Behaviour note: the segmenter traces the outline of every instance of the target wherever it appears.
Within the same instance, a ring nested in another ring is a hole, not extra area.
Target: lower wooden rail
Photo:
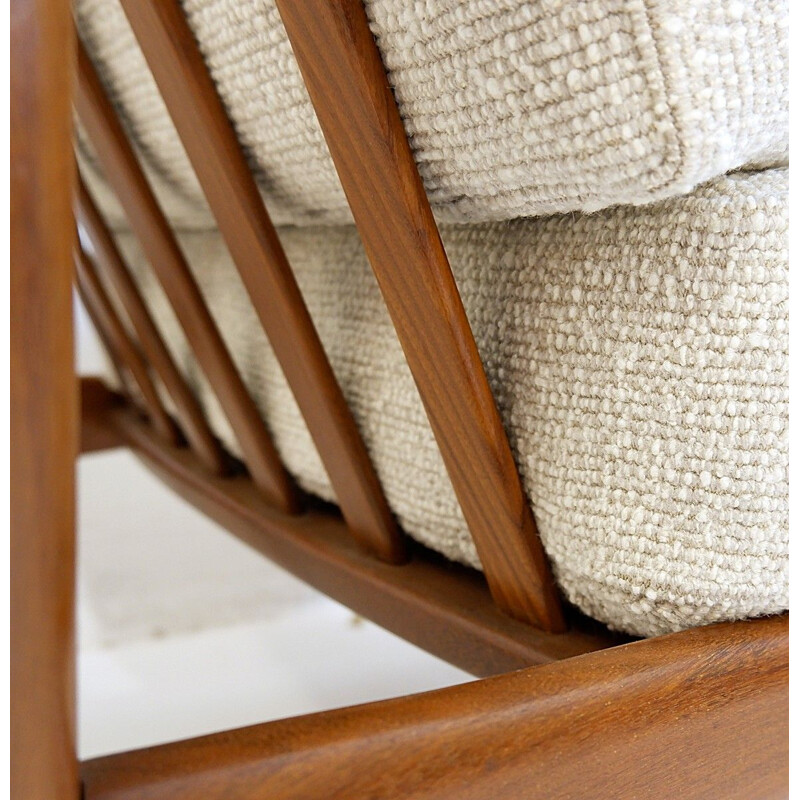
[[[565,658],[627,641],[577,613],[571,620],[570,631],[553,635],[511,618],[496,607],[482,574],[453,564],[423,548],[413,548],[409,563],[400,566],[383,563],[356,545],[337,508],[309,501],[309,511],[294,516],[272,509],[247,475],[217,477],[209,474],[189,449],[164,445],[147,422],[120,397],[105,389],[97,380],[84,381],[84,428],[94,435],[86,444],[107,447],[114,441],[129,447],[172,489],[240,539],[316,588],[385,628],[432,653],[476,675],[485,676]]]
[[[356,547],[338,511],[321,504],[298,516],[272,510],[247,475],[211,476],[189,449],[166,445],[130,404],[95,379],[82,381],[85,449],[129,446],[167,485],[238,537],[322,591],[415,644],[479,676],[495,676],[434,692],[269,723],[84,762],[81,768],[85,800],[313,798],[572,798],[763,798],[788,796],[788,615],[705,627],[654,639],[626,643],[578,615],[567,633],[551,635],[509,618],[496,608],[481,574],[448,563],[420,547],[403,567],[383,563]]]
[[[729,800],[788,796],[788,616],[700,628],[429,693],[274,722],[89,761],[83,765],[84,800],[196,800],[242,800],[398,798],[536,798],[582,800],[598,798],[725,798]]]

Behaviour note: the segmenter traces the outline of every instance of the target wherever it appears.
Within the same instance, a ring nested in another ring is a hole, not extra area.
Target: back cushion
[[[478,222],[647,202],[688,191],[700,182],[746,164],[765,166],[784,163],[788,153],[788,0],[760,0],[751,3],[710,0],[537,0],[426,0],[367,0],[366,8],[429,196],[440,222]],[[277,225],[338,224],[350,221],[350,213],[273,0],[184,0],[183,5]],[[129,128],[169,215],[182,228],[206,229],[214,226],[154,83],[116,0],[77,0],[79,30]],[[87,178],[118,226],[123,224],[121,213],[94,173]],[[86,143],[81,144],[83,166],[93,162]]]
[[[788,605],[788,335],[787,170],[773,170],[717,178],[689,195],[640,208],[477,225],[444,225],[441,232],[555,577],[567,598],[590,616],[634,634],[653,635],[712,622],[783,611]],[[477,567],[481,565],[447,476],[421,402],[354,226],[283,228],[280,234],[334,369],[366,443],[391,506],[406,533],[452,559]],[[306,490],[335,500],[330,482],[219,233],[189,231],[180,240],[248,386],[272,431],[283,461]],[[127,234],[121,240],[159,323],[221,438],[236,453],[236,443],[143,257]]]

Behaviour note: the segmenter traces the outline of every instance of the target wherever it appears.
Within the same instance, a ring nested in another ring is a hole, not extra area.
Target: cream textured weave
[[[639,204],[689,191],[699,183],[746,164],[784,164],[788,151],[788,0],[536,0],[367,0],[366,6],[429,197],[441,222],[475,222],[579,210],[590,211],[621,203]],[[277,224],[338,224],[352,221],[273,0],[182,0],[188,16]],[[181,228],[213,228],[193,176],[117,0],[77,0],[79,29],[121,110],[169,212]],[[102,204],[113,207],[106,192]]]
[[[772,170],[718,178],[690,195],[646,207],[469,226],[443,226],[442,234],[556,577],[568,598],[585,612],[617,628],[648,636],[715,621],[781,611],[788,606],[787,350],[788,346],[787,171]],[[353,227],[283,229],[280,233],[342,387],[362,431],[393,510],[407,533],[454,559],[477,566],[477,558],[438,453],[413,382]],[[329,482],[218,233],[187,233],[181,240],[250,388],[266,416],[285,462],[306,488],[332,500]],[[180,332],[129,235],[120,237],[176,353],[223,438],[232,446],[230,431],[200,378]]]

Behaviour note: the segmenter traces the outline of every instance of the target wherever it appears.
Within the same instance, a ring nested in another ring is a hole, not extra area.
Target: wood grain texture
[[[509,446],[450,267],[360,0],[309,0],[301,3],[279,0],[277,4],[361,236],[428,415],[451,480],[496,601],[507,613],[552,631],[563,629],[559,600]]]
[[[10,688],[11,794],[15,800],[78,800],[79,788],[75,746],[74,607],[75,538],[74,463],[78,440],[77,386],[74,373],[72,318],[72,252],[75,234],[71,210],[73,171],[71,110],[74,40],[70,4],[64,0],[14,0],[11,5],[11,279],[10,338],[11,386],[10,407],[11,631]]]
[[[709,798],[753,800],[788,797],[788,616],[695,629],[434,692],[265,724],[87,762],[82,768],[87,800],[147,800],[151,798],[251,800],[395,798],[457,798],[461,800],[531,798],[554,800]]]
[[[139,164],[130,144],[87,54],[78,42],[78,78],[75,102],[79,116],[89,136],[109,182],[122,206],[149,262],[156,273],[192,349],[230,424],[255,484],[278,507],[285,510],[297,510],[298,498],[292,482],[282,464],[258,410],[244,385],[171,230]]]
[[[481,573],[456,565],[418,546],[412,546],[410,562],[401,566],[385,564],[356,545],[336,508],[318,503],[302,515],[291,516],[272,510],[245,477],[215,478],[202,470],[190,451],[166,447],[130,408],[118,408],[109,403],[108,416],[121,439],[174,491],[237,537],[317,589],[401,637],[471,673],[483,676],[568,657],[626,641],[624,637],[612,635],[602,626],[576,614],[569,632],[551,635],[501,613],[493,601]]]
[[[395,562],[403,560],[403,539],[390,511],[366,449],[336,379],[235,134],[179,3],[174,0],[121,0],[123,6],[245,286],[290,387],[327,472],[344,517],[358,542],[385,560]]]
[[[103,333],[101,338],[111,349],[115,361],[133,378],[145,411],[158,434],[169,444],[175,446],[182,442],[180,433],[164,407],[149,373],[148,367],[137,346],[131,339],[104,289],[91,260],[78,245],[74,254],[76,279],[84,303],[94,323]]]
[[[93,262],[113,287],[136,333],[141,348],[149,364],[157,374],[173,401],[182,430],[198,457],[210,471],[220,475],[226,468],[225,454],[213,434],[197,401],[177,367],[117,247],[114,239],[84,183],[79,176],[75,202],[75,213],[82,231],[93,250]]]

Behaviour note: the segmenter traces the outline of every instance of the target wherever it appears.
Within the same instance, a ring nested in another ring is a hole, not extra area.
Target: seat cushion
[[[565,215],[506,223],[442,226],[442,236],[557,580],[569,600],[586,613],[618,629],[641,635],[655,635],[701,624],[781,611],[788,606],[787,171],[772,170],[717,178],[690,195],[639,208],[614,208],[591,215]],[[393,511],[408,534],[458,562],[480,567],[415,387],[354,228],[346,226],[281,229],[280,234],[345,395],[362,432]],[[180,239],[213,311],[290,471],[308,491],[335,500],[326,474],[218,233],[189,231]],[[236,452],[235,442],[136,243],[127,234],[119,237],[170,343],[222,439]]]
[[[716,0],[537,0],[433,0],[411,3],[401,0],[366,0],[366,7],[426,189],[438,218],[445,222],[480,222],[649,202],[688,191],[701,182],[747,164],[765,166],[785,163],[788,147],[788,0],[720,3]],[[350,223],[350,214],[273,0],[182,0],[186,13],[277,224],[309,225]],[[208,229],[213,227],[195,180],[118,2],[77,0],[79,29],[132,135],[171,217],[183,228]],[[95,192],[101,192],[96,175],[89,176]],[[84,143],[82,161],[93,162]]]

